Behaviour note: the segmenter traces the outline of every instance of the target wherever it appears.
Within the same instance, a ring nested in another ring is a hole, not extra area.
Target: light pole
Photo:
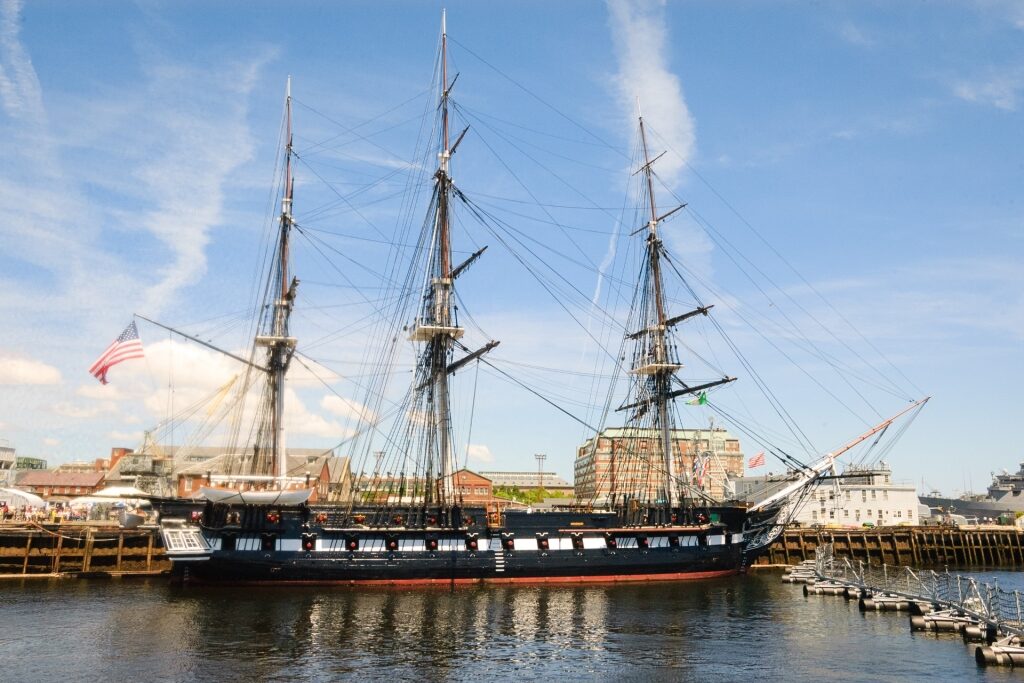
[[[540,453],[536,453],[535,457],[538,463],[538,489],[543,491],[543,464],[546,459],[546,454]]]

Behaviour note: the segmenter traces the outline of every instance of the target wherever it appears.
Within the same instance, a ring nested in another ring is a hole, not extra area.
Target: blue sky
[[[673,192],[690,206],[665,228],[666,241],[692,271],[706,302],[716,304],[733,336],[820,450],[832,448],[920,393],[935,397],[889,456],[898,477],[955,492],[1023,459],[1019,388],[1024,381],[1024,124],[1024,4],[981,0],[974,2],[886,3],[879,2],[447,3],[460,125],[472,125],[453,166],[456,181],[469,195],[553,250],[550,260],[584,292],[595,291],[597,266],[609,255],[624,256],[628,239],[610,239],[629,177],[637,95],[653,133],[667,208]],[[105,456],[112,445],[136,445],[144,429],[221,385],[235,370],[226,362],[140,324],[148,360],[112,369],[110,386],[99,387],[85,369],[137,311],[239,350],[245,342],[244,326],[227,323],[248,306],[272,203],[285,76],[294,78],[297,149],[309,159],[297,170],[297,218],[339,253],[332,266],[308,244],[296,242],[296,268],[303,281],[296,332],[327,369],[329,389],[307,376],[295,377],[291,443],[327,447],[341,440],[362,408],[357,370],[368,342],[357,321],[370,313],[388,251],[380,242],[404,221],[417,228],[426,202],[400,213],[435,58],[441,3],[385,3],[4,2],[0,6],[0,199],[7,210],[0,224],[0,308],[8,330],[0,339],[0,436],[23,453],[58,461]],[[583,375],[599,358],[586,336],[499,245],[465,220],[455,229],[456,251],[492,247],[460,284],[468,314],[501,345],[494,358],[594,420],[592,385]],[[534,452],[547,452],[549,466],[568,477],[584,428],[483,370],[472,412],[473,372],[455,381],[457,430],[476,469],[532,468]],[[784,330],[744,327],[741,320],[768,319],[787,307],[814,339],[864,376],[877,371],[895,379],[900,396],[847,382],[809,359],[792,364],[765,340],[793,341]],[[741,367],[722,355],[720,365],[741,380],[715,400],[770,423]],[[738,269],[723,238],[758,267]],[[359,141],[343,130],[362,124],[373,136]],[[374,186],[339,204],[337,196],[373,181]],[[568,376],[527,368],[524,364],[573,370]],[[710,414],[695,408],[687,416],[702,425]],[[546,204],[541,212],[517,203],[532,199]],[[551,228],[549,219],[587,231]]]

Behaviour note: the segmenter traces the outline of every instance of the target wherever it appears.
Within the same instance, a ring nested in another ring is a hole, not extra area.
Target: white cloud
[[[966,101],[978,104],[987,105],[1008,111],[1013,111],[1017,110],[1021,93],[1024,89],[1024,68],[1010,68],[1000,73],[990,73],[986,78],[959,81],[953,85],[953,93],[958,97]]]
[[[205,273],[206,263],[205,251],[212,229],[222,222],[224,207],[224,187],[228,178],[253,155],[253,145],[246,122],[248,111],[247,103],[259,71],[272,55],[268,54],[248,64],[233,64],[216,71],[194,69],[158,60],[146,67],[151,80],[146,91],[150,126],[161,133],[149,139],[143,163],[133,172],[151,206],[138,216],[139,224],[172,251],[172,264],[158,270],[159,281],[147,290],[144,309],[157,312],[171,300],[179,289],[195,282]],[[223,117],[210,118],[210,110],[224,110]],[[205,80],[205,89],[196,88],[196,78]]]
[[[625,0],[608,0],[609,18],[619,70],[614,79],[624,117],[635,126],[638,97],[646,125],[657,131],[662,144],[667,144],[674,154],[669,154],[659,160],[657,169],[660,177],[670,185],[677,183],[685,166],[693,154],[695,145],[695,124],[686,104],[679,78],[669,70],[667,62],[667,32],[664,14],[664,2],[629,2]],[[652,149],[652,155],[659,152]]]
[[[376,419],[375,413],[356,401],[339,397],[334,395],[328,395],[323,398],[320,403],[320,407],[324,410],[338,416],[352,420],[372,422]]]
[[[468,459],[484,463],[490,463],[494,461],[494,456],[487,445],[479,444],[470,444],[468,448]]]
[[[53,385],[61,383],[61,373],[57,368],[36,360],[12,355],[8,353],[0,353],[0,385]]]
[[[0,47],[3,57],[0,63],[0,100],[9,117],[44,123],[38,117],[45,112],[42,101],[40,84],[30,58],[19,39],[22,4],[21,0],[5,0],[0,8]]]
[[[117,413],[117,405],[112,402],[101,402],[92,404],[87,406],[83,406],[64,401],[53,404],[51,408],[52,412],[63,417],[78,419],[93,418],[103,414]]]
[[[860,47],[869,47],[874,44],[874,40],[866,33],[862,29],[851,22],[847,21],[839,29],[839,35],[844,41],[852,45]]]
[[[231,358],[189,342],[165,339],[146,346],[146,359],[145,363],[125,364],[125,374],[116,380],[123,391],[117,395],[119,399],[130,399],[140,403],[153,419],[165,419],[171,409],[168,402],[173,400],[173,412],[177,414],[189,409],[193,426],[209,421],[211,429],[226,428],[231,421],[242,426],[243,431],[255,421],[262,383],[259,370],[250,376],[250,390],[241,396],[246,367]],[[309,410],[294,386],[290,372],[285,394],[285,425],[289,434],[313,436],[339,441],[354,432],[341,424]],[[345,416],[346,407],[354,413],[358,411],[358,403],[346,403],[336,397],[325,397],[320,407],[333,414]],[[305,378],[300,366],[294,365],[295,373]],[[239,356],[247,357],[245,350],[234,350]],[[240,413],[235,409],[244,400]],[[168,392],[168,385],[173,386],[173,393]],[[184,438],[184,430],[178,440]]]
[[[58,446],[61,442],[59,439],[51,437],[45,437],[43,440],[43,444],[47,446]]]
[[[125,444],[134,444],[142,442],[143,438],[143,432],[139,431],[124,431],[112,430],[106,434],[111,440]]]
[[[289,433],[321,437],[339,441],[353,434],[354,430],[345,428],[335,421],[329,420],[320,415],[309,411],[294,390],[287,389],[285,393],[285,425]]]
[[[975,0],[982,10],[993,10],[997,14],[999,19],[1004,19],[1008,21],[1017,29],[1024,30],[1024,4],[1019,0]]]
[[[86,398],[101,400],[114,401],[126,399],[126,397],[116,385],[110,384],[103,385],[98,382],[94,384],[80,385],[76,391],[76,395]]]

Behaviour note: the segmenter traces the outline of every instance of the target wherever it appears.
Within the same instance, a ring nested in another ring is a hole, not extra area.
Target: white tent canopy
[[[29,492],[14,488],[0,488],[0,507],[5,501],[9,508],[22,507],[22,506],[45,507],[46,503],[42,498]]]
[[[149,505],[148,499],[151,495],[137,488],[126,486],[110,486],[88,495],[72,499],[68,504],[75,506],[102,504],[114,505],[119,504],[135,507]]]
[[[151,497],[151,494],[134,487],[128,486],[110,486],[97,491],[90,495],[93,497],[112,498],[128,498],[135,499]]]
[[[42,498],[34,494],[19,489],[11,488],[0,488],[0,508],[5,501],[10,509],[19,508],[25,506],[31,506],[35,508],[41,508],[45,507],[46,503]]]

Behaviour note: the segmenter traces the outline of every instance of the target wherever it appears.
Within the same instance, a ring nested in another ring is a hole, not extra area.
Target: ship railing
[[[952,610],[961,615],[968,616],[995,627],[1003,633],[1024,636],[1024,597],[1019,590],[1010,591],[1000,588],[997,581],[985,582],[978,579],[944,571],[918,570],[909,567],[888,565],[872,566],[861,560],[855,562],[846,557],[836,557],[831,542],[818,547],[815,554],[815,571],[818,579],[843,583],[864,593],[892,595],[916,602],[929,603],[937,610]]]

